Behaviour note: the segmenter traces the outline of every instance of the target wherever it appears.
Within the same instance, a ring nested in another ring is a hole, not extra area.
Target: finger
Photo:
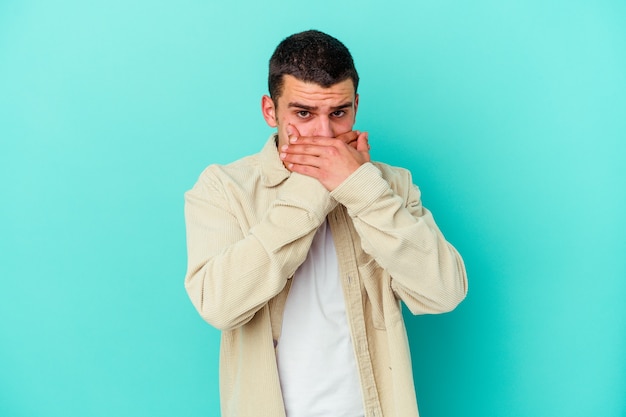
[[[370,148],[369,141],[369,136],[367,132],[362,132],[357,139],[357,145],[356,147],[357,151],[362,152],[369,152]]]
[[[289,125],[288,128],[289,143],[304,143],[315,144],[324,146],[328,146],[333,144],[337,139],[347,144],[355,142],[361,132],[356,131],[352,131],[346,132],[335,137],[306,136],[301,136],[294,125]]]
[[[288,123],[286,131],[287,130],[288,141],[291,142],[292,140],[295,141],[300,137],[301,137],[301,135],[298,130],[294,125]]]
[[[337,138],[331,137],[311,137],[303,136],[299,137],[291,136],[289,142],[290,146],[304,145],[317,146],[325,146],[337,147],[339,144],[348,145],[356,149],[356,140],[358,136],[353,132],[349,132],[336,137]]]
[[[319,157],[310,155],[303,155],[285,154],[281,154],[281,158],[286,165],[288,169],[293,169],[294,166],[308,166],[318,168],[320,168],[323,162]]]
[[[309,142],[310,138],[298,138],[298,141],[295,143],[290,143],[289,145],[285,145],[281,147],[281,159],[283,154],[288,155],[308,155],[317,157],[321,156],[326,152],[330,146],[318,143],[318,142],[313,143]],[[337,143],[336,139],[334,143]]]
[[[358,131],[350,131],[348,132],[347,132],[337,136],[336,139],[338,139],[349,145],[350,144],[355,141],[358,137],[360,132]]]

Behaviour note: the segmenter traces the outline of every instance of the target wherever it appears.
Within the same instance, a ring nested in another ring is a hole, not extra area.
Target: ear
[[[355,94],[354,106],[355,116],[356,114],[358,109],[359,99],[359,94]]]
[[[274,103],[272,99],[268,95],[264,95],[261,102],[262,112],[264,118],[267,124],[272,128],[277,127],[278,124],[276,118],[276,111]]]

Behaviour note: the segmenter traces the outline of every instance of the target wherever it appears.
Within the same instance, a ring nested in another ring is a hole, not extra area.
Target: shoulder
[[[258,154],[253,154],[241,158],[235,161],[225,164],[212,164],[206,167],[201,174],[200,178],[208,177],[238,179],[239,178],[247,178],[255,172],[260,171],[261,166]]]
[[[275,135],[271,135],[263,147],[259,152],[246,156],[227,164],[214,164],[210,165],[204,170],[200,176],[200,180],[216,182],[232,183],[242,185],[257,185],[260,179],[265,183],[274,181],[279,182],[284,179],[285,171],[281,161],[279,160],[276,148]]]
[[[212,164],[208,166],[202,171],[193,187],[189,192],[214,193],[221,193],[227,189],[235,187],[237,188],[248,183],[252,180],[261,176],[261,168],[258,154],[252,154],[226,164]]]

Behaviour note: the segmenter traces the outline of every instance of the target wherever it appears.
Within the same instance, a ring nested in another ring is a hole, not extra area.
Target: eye
[[[337,118],[343,117],[346,113],[344,110],[338,110],[331,113],[331,116]]]
[[[301,110],[296,113],[299,118],[303,118],[304,119],[309,117],[310,116],[310,112],[305,110]]]

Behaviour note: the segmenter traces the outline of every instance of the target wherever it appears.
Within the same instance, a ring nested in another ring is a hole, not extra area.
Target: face
[[[284,75],[282,93],[275,104],[269,96],[263,96],[262,103],[263,115],[268,125],[278,129],[279,147],[288,142],[287,127],[290,124],[294,126],[302,136],[334,137],[344,133],[351,131],[354,124],[358,105],[358,96],[355,92],[353,83],[351,79],[344,80],[327,88],[322,87],[314,83],[305,82],[289,75]]]

